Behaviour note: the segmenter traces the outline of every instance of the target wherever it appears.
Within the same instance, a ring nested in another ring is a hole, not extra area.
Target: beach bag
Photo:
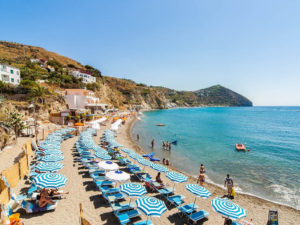
[[[236,194],[235,191],[235,190],[236,189],[232,188],[232,194],[231,194],[234,198]]]

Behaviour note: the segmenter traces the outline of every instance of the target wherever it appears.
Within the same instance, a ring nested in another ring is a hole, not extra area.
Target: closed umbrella
[[[110,156],[106,153],[98,152],[97,151],[94,155],[99,158],[103,160],[111,160],[111,156]]]

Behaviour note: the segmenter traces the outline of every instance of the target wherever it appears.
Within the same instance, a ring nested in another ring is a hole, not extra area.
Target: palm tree
[[[45,88],[40,86],[40,85],[33,87],[30,92],[31,97],[32,97],[38,100],[43,104],[44,104],[44,99],[48,94],[49,93],[48,89]]]

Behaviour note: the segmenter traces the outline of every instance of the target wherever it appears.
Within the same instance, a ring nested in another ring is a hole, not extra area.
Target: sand
[[[27,225],[43,225],[54,224],[58,225],[69,224],[79,224],[79,203],[83,203],[84,216],[92,225],[101,224],[118,224],[117,220],[108,204],[104,200],[91,179],[88,175],[87,170],[83,169],[79,163],[74,162],[75,156],[74,144],[78,137],[74,137],[63,142],[61,148],[64,153],[65,158],[63,162],[64,168],[59,171],[68,178],[68,182],[64,190],[70,192],[65,199],[60,200],[58,206],[55,211],[51,212],[27,215],[21,209],[23,221]],[[284,206],[272,203],[262,199],[246,195],[237,194],[234,200],[239,205],[247,210],[247,220],[253,219],[253,224],[260,225],[267,225],[268,210],[271,208],[279,210],[279,223],[282,225],[293,225],[300,224],[300,211]],[[209,212],[209,219],[202,224],[213,225],[224,224],[221,216],[212,210],[211,203],[211,199],[215,197],[223,196],[226,192],[222,189],[216,186],[209,184],[205,184],[205,187],[212,193],[212,197],[208,199],[202,199],[198,198],[196,202],[200,209],[203,209]],[[136,119],[129,119],[126,124],[119,129],[116,140],[127,147],[135,150],[140,153],[142,149],[134,143],[131,137],[130,132],[131,127]],[[159,218],[151,218],[154,224],[185,224],[185,221],[181,220],[176,214],[177,208],[170,208]],[[185,203],[192,203],[195,199],[194,195],[187,191],[184,184],[176,184],[175,189],[175,193],[185,195]],[[19,186],[13,190],[18,194],[21,189],[25,190],[30,186],[21,182]],[[105,127],[102,127],[98,134],[94,139],[96,143],[99,143],[99,139]],[[154,178],[157,173],[153,169],[146,167],[145,170],[149,172]],[[173,187],[173,183],[163,175],[162,179],[167,184]],[[188,183],[196,183],[195,179],[189,177]],[[158,196],[154,193],[146,195],[153,196]],[[146,218],[143,214],[142,219]]]

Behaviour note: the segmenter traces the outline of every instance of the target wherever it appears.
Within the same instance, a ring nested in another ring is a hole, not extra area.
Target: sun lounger
[[[146,221],[136,222],[138,223],[133,223],[133,225],[153,225],[152,221],[150,220],[144,220]]]
[[[178,206],[184,203],[184,200],[182,200],[186,197],[182,195],[173,195],[175,196],[170,196],[166,198],[168,203],[170,204],[168,205],[173,205]]]
[[[39,203],[34,203],[34,204],[30,202],[28,202],[24,200],[23,200],[21,204],[21,208],[23,208],[26,212],[27,213],[35,213],[49,211],[55,210],[56,207],[58,202],[56,200],[55,204],[51,205],[52,204],[47,204],[47,205],[43,207],[39,207],[38,204]]]
[[[133,209],[137,206],[133,203],[127,204],[128,203],[122,204],[118,202],[114,202],[116,203],[112,203],[110,204],[114,212],[119,212]]]
[[[209,213],[204,210],[200,210],[202,211],[198,211],[189,215],[186,215],[188,219],[192,221],[193,223],[194,224],[203,219],[208,217],[209,215]]]
[[[125,199],[125,196],[121,193],[114,193],[112,194],[102,193],[102,195],[109,203]]]
[[[157,190],[161,196],[162,195],[164,197],[169,195],[173,193],[175,191],[174,188],[160,188],[162,189],[157,189]]]
[[[95,182],[98,187],[105,186],[114,186],[115,184],[115,182],[111,181],[104,180],[100,180]]]
[[[243,224],[236,222],[238,221],[232,221],[232,225],[241,225]]]
[[[117,216],[118,219],[121,225],[125,225],[129,223],[130,221],[130,219],[127,214],[121,214]]]
[[[120,215],[124,215],[124,214],[128,216],[129,219],[133,218],[138,217],[141,215],[139,211],[137,209],[133,209],[125,212],[118,213],[120,212],[114,212],[114,213],[118,218]]]
[[[191,204],[187,204],[182,206],[177,207],[177,208],[179,211],[179,216],[180,214],[184,215],[188,215],[192,213],[198,209],[198,206],[193,203],[189,203]]]

